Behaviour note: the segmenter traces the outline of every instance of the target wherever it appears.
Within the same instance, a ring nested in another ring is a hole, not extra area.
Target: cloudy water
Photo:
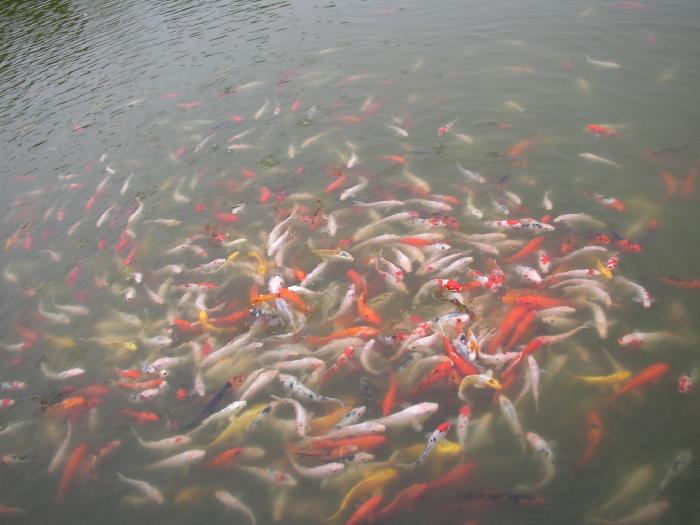
[[[697,102],[700,5],[690,0],[659,2],[444,2],[60,1],[3,3],[0,9],[0,132],[2,159],[0,278],[0,517],[16,523],[348,523],[621,523],[700,523],[697,318],[700,314],[697,181],[700,168],[700,107]]]

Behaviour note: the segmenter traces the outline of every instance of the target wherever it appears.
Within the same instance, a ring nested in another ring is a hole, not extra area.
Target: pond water
[[[447,1],[440,2],[86,1],[5,2],[0,9],[0,137],[2,145],[0,355],[0,517],[20,523],[345,523],[700,523],[698,344],[695,321],[700,314],[697,177],[700,169],[700,106],[697,102],[700,4],[691,0],[659,2]]]

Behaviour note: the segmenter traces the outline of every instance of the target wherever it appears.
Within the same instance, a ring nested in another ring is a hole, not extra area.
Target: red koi
[[[620,136],[621,134],[617,131],[606,126],[593,124],[590,124],[586,126],[587,131],[597,136]]]
[[[437,383],[442,381],[447,378],[454,369],[454,364],[450,359],[449,361],[445,361],[439,364],[428,373],[421,381],[418,385],[411,390],[411,395],[414,396],[424,393]]]
[[[474,365],[464,360],[455,350],[448,337],[443,336],[443,344],[446,354],[450,359],[461,376],[466,376],[480,373]]]
[[[507,344],[503,348],[503,352],[508,352],[518,344],[524,337],[531,328],[536,316],[537,310],[528,310],[526,314],[521,317],[517,325],[513,331],[510,339]]]
[[[512,308],[509,311],[503,319],[495,336],[492,340],[488,348],[487,353],[491,354],[495,354],[497,350],[516,326],[518,321],[527,314],[527,308],[517,305]]]
[[[342,353],[338,358],[335,363],[328,368],[320,378],[320,383],[323,384],[331,378],[335,376],[339,371],[348,366],[349,362],[353,360],[355,348],[352,344],[351,346],[346,347]]]
[[[260,203],[264,204],[268,202],[271,196],[271,192],[270,191],[266,186],[262,186],[260,189],[260,197],[259,199]]]
[[[203,466],[209,470],[223,468],[227,468],[231,467],[235,459],[243,452],[243,448],[231,448],[219,454]]]
[[[290,112],[295,113],[300,108],[301,102],[300,96],[298,96],[293,102],[290,108]]]

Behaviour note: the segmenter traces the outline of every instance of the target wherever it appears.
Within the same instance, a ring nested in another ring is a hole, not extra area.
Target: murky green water
[[[524,489],[542,479],[542,463],[532,449],[521,451],[491,392],[469,392],[472,421],[466,454],[431,456],[425,466],[398,467],[399,478],[383,488],[383,505],[411,484],[429,483],[428,494],[409,512],[395,512],[382,523],[586,523],[585,514],[606,502],[635,471],[637,483],[623,502],[588,519],[620,519],[655,501],[670,502],[664,516],[636,522],[700,524],[698,392],[679,393],[678,378],[700,366],[695,321],[700,313],[699,290],[660,282],[665,275],[698,280],[696,175],[700,165],[700,107],[697,102],[700,5],[693,1],[593,3],[540,1],[532,2],[164,2],[5,2],[0,20],[0,132],[2,159],[2,222],[1,382],[24,381],[27,388],[0,392],[15,404],[0,409],[0,424],[26,423],[0,436],[3,457],[0,505],[23,509],[9,520],[30,523],[246,522],[246,516],[217,502],[215,491],[229,491],[253,510],[259,523],[322,523],[359,479],[375,474],[378,464],[347,465],[339,478],[326,483],[297,475],[286,459],[285,447],[306,447],[294,432],[294,410],[282,407],[252,432],[209,447],[225,426],[224,421],[193,432],[190,446],[155,452],[139,446],[132,429],[149,442],[182,433],[229,378],[274,366],[278,349],[301,344],[310,355],[321,345],[307,338],[369,323],[353,314],[331,321],[350,283],[346,270],[353,269],[368,280],[368,302],[382,318],[370,363],[382,373],[362,370],[359,342],[352,363],[323,385],[299,372],[309,387],[354,406],[367,405],[366,420],[379,417],[391,367],[400,382],[396,409],[426,400],[441,404],[419,433],[409,427],[386,431],[387,443],[372,451],[377,462],[390,461],[395,451],[423,443],[440,422],[455,421],[462,403],[444,379],[422,393],[410,393],[439,361],[418,369],[415,360],[444,354],[441,340],[407,360],[390,360],[401,344],[388,338],[412,331],[421,320],[457,311],[446,291],[416,297],[419,288],[439,275],[418,273],[418,260],[403,276],[405,293],[383,279],[372,258],[430,257],[431,246],[415,248],[394,240],[357,248],[359,241],[387,233],[410,238],[430,232],[475,261],[441,276],[466,285],[499,264],[507,276],[502,289],[474,288],[462,294],[476,335],[499,329],[509,310],[507,291],[527,287],[506,259],[536,235],[511,230],[481,249],[459,234],[494,233],[487,221],[584,213],[603,223],[569,227],[558,221],[541,246],[555,259],[572,232],[578,249],[595,242],[594,232],[610,236],[607,253],[551,269],[593,268],[616,252],[620,264],[613,272],[643,286],[654,299],[646,309],[616,279],[594,278],[612,296],[610,305],[544,285],[530,291],[574,302],[577,312],[553,328],[536,321],[514,347],[592,321],[588,302],[600,304],[609,325],[606,339],[594,327],[533,354],[541,369],[539,409],[529,393],[515,404],[523,428],[544,438],[554,451],[555,478],[536,491]],[[191,349],[200,345],[216,350],[254,324],[248,316],[230,333],[196,324],[203,303],[212,319],[251,308],[250,293],[268,294],[267,282],[278,272],[291,287],[323,260],[309,248],[348,249],[355,261],[334,261],[303,297],[312,311],[306,315],[274,302],[257,303],[266,325],[254,340],[263,344],[208,366]],[[279,469],[300,480],[291,491],[259,480],[240,468],[211,469],[204,466],[227,447],[264,448],[266,457],[246,464]],[[659,380],[611,401],[614,390],[586,385],[570,376],[613,374],[615,363],[635,376],[656,362],[671,366]],[[160,377],[120,378],[113,367],[136,370],[163,356],[187,359],[168,369],[167,389],[152,399],[134,402],[123,384]],[[585,466],[576,465],[585,447],[585,418],[594,409],[605,423],[600,448]],[[268,234],[298,204],[281,266],[267,252]],[[147,465],[187,449],[206,449],[206,458],[190,467],[150,470]],[[381,224],[360,240],[357,229],[404,210],[438,221],[427,227],[407,221]],[[166,500],[159,506],[117,479],[116,472],[157,486]],[[477,462],[471,478],[433,490],[435,480],[464,461]],[[670,462],[684,449],[693,452],[690,466],[657,492]],[[633,332],[669,331],[642,348],[620,346],[618,338]],[[237,254],[216,273],[170,272],[167,264],[189,268]],[[248,401],[248,409],[285,394],[277,379]],[[528,373],[524,364],[504,395],[516,402]],[[47,379],[41,365],[55,372],[77,367],[86,372],[70,379]],[[72,435],[63,462],[47,471],[66,434],[69,420]],[[624,204],[623,212],[595,202],[590,192],[614,196]],[[396,207],[372,210],[354,205],[354,201],[400,200]],[[94,452],[115,439],[122,443],[90,467]],[[182,284],[212,282],[200,300]],[[157,421],[138,423],[124,410],[154,413]],[[320,418],[334,408],[304,401],[305,408]],[[483,184],[465,179],[456,162],[486,178]],[[343,523],[372,492],[354,500],[336,523]],[[641,253],[627,252],[614,236],[640,243]],[[340,193],[364,180],[368,185],[342,201]],[[192,378],[201,370],[205,389],[200,396]],[[359,385],[364,377],[375,399],[367,399]],[[321,357],[328,368],[342,348]],[[467,211],[468,195],[484,218]],[[517,263],[538,268],[534,254]],[[175,319],[195,324],[193,331],[176,326]],[[331,461],[296,459],[308,467]],[[546,191],[554,204],[550,212],[542,204]],[[267,267],[260,268],[250,252],[259,253]],[[79,404],[70,410],[59,409],[70,398]],[[237,399],[229,392],[218,409]],[[603,125],[597,136],[585,126]],[[63,477],[66,495],[56,497]],[[591,153],[609,163],[582,158]]]

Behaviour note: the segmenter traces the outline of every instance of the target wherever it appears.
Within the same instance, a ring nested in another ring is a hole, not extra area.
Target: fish
[[[394,468],[380,468],[365,477],[351,488],[346,494],[342,501],[336,513],[326,519],[326,523],[333,523],[358,499],[368,494],[375,492],[381,492],[384,487],[399,477],[399,472]]]
[[[250,509],[231,493],[223,490],[218,490],[215,493],[215,498],[228,508],[232,509],[244,514],[250,521],[252,525],[257,525],[257,520],[254,514]]]
[[[206,451],[199,449],[193,449],[177,454],[151,464],[145,468],[152,469],[175,468],[192,465],[202,460],[206,453]]]
[[[590,64],[606,69],[618,69],[621,67],[619,63],[611,61],[604,61],[591,59],[588,55],[585,55],[586,61]]]
[[[148,499],[155,501],[158,504],[164,504],[164,498],[160,490],[147,482],[146,481],[128,478],[117,471],[116,475],[118,479],[135,488],[144,495]]]
[[[589,152],[578,153],[579,157],[586,160],[603,164],[617,168],[622,169],[621,165],[613,161]]]
[[[650,465],[643,465],[638,467],[629,473],[617,491],[602,505],[594,509],[590,514],[598,515],[606,513],[618,507],[632,498],[644,490],[653,480],[655,472],[654,468]]]
[[[692,451],[688,449],[679,452],[670,464],[658,487],[657,494],[663,491],[671,481],[681,475],[688,467],[692,461],[693,457]]]
[[[602,525],[638,525],[646,523],[658,523],[658,521],[670,508],[670,503],[665,500],[660,500],[641,507],[622,518],[615,520],[595,520]]]
[[[585,431],[586,437],[586,447],[577,462],[575,466],[580,467],[590,462],[594,458],[598,451],[603,436],[604,428],[602,419],[599,413],[594,408],[588,412],[586,419],[586,427]]]
[[[67,496],[68,491],[72,485],[87,450],[88,444],[83,442],[75,447],[68,458],[61,477],[56,497],[57,503],[62,504]]]

